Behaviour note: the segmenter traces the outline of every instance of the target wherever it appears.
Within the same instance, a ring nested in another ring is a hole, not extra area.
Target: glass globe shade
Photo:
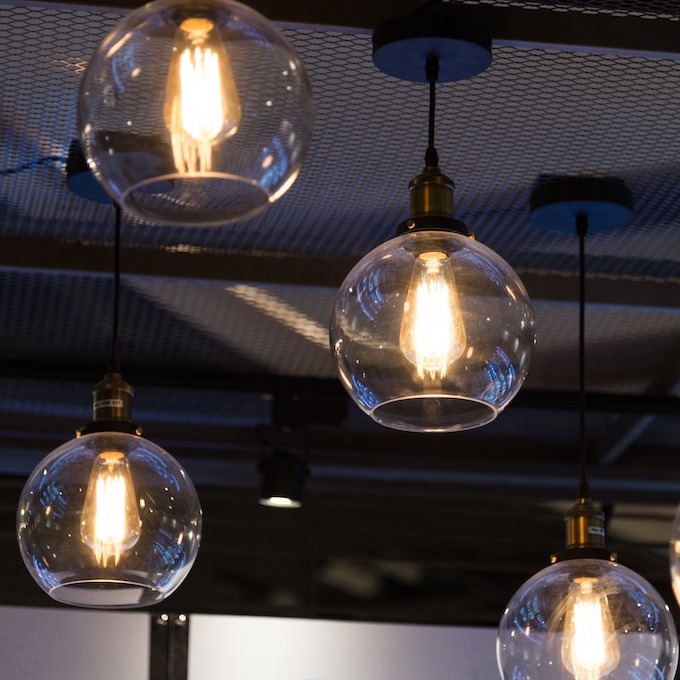
[[[283,34],[268,20],[247,6],[227,0],[202,0],[197,5],[180,0],[155,0],[130,13],[107,35],[93,55],[82,77],[78,112],[81,143],[91,169],[108,194],[131,215],[151,223],[184,226],[210,226],[250,217],[285,193],[299,173],[311,139],[313,119],[311,92],[303,64]]]
[[[570,559],[551,565],[529,579],[512,598],[501,620],[497,641],[497,654],[500,672],[505,680],[673,680],[678,662],[678,638],[671,613],[659,594],[645,579],[622,565],[602,559]]]
[[[533,311],[524,286],[512,268],[492,250],[469,237],[450,231],[425,230],[402,234],[371,251],[350,272],[338,291],[331,322],[330,342],[341,381],[358,406],[380,424],[400,430],[432,432],[449,432],[477,427],[492,421],[516,394],[526,377],[535,340]]]
[[[674,520],[670,544],[670,565],[671,583],[676,600],[680,603],[680,508],[679,506]]]
[[[50,453],[35,469],[24,486],[18,507],[17,522],[18,542],[26,567],[40,587],[54,599],[65,604],[97,608],[129,608],[146,606],[163,600],[181,584],[191,569],[199,548],[202,520],[200,504],[193,483],[176,460],[160,447],[139,436],[117,432],[96,432],[73,439]]]

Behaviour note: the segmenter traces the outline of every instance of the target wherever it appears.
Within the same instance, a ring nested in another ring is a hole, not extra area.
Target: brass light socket
[[[427,166],[420,175],[416,176],[409,184],[410,208],[410,216],[414,218],[422,216],[438,216],[453,217],[453,198],[455,185],[451,179],[441,173],[440,169],[435,166]]]
[[[564,516],[565,524],[567,549],[580,548],[605,548],[605,516],[600,505],[587,498],[580,498],[575,504],[568,509]]]
[[[133,389],[127,382],[123,380],[119,373],[107,373],[104,377],[95,387],[93,391],[93,422],[104,421],[131,421]]]

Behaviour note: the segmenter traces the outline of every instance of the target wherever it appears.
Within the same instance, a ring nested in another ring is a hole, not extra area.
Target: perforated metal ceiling
[[[680,219],[680,178],[676,160],[680,151],[680,120],[676,111],[680,79],[680,62],[675,60],[591,54],[571,51],[496,47],[491,68],[473,80],[439,86],[437,138],[442,168],[457,182],[457,216],[467,222],[481,240],[498,251],[516,267],[573,270],[573,245],[569,239],[536,231],[529,222],[528,197],[533,183],[542,174],[585,174],[617,176],[634,191],[636,219],[626,233],[593,237],[588,252],[599,257],[591,262],[592,272],[666,277],[672,275],[672,263],[680,259],[680,240],[667,229]],[[381,73],[372,65],[370,35],[299,29],[286,31],[307,65],[316,102],[316,126],[311,154],[295,187],[267,212],[252,220],[220,229],[160,229],[131,223],[125,230],[127,244],[184,245],[227,250],[259,250],[357,258],[388,237],[407,212],[407,183],[420,169],[426,143],[427,99],[423,86],[402,82]],[[64,160],[75,131],[75,106],[80,72],[98,41],[118,17],[108,12],[61,10],[20,7],[1,9],[0,20],[5,38],[0,50],[6,87],[14,95],[2,106],[5,119],[1,161],[5,172],[25,167],[26,171],[6,174],[0,189],[0,205],[4,205],[0,233],[7,236],[105,242],[111,240],[110,211],[68,194],[63,182]],[[30,104],[39,90],[41,106]]]
[[[534,0],[479,0],[479,2],[469,2],[465,4],[486,4],[498,7],[508,7],[512,6],[533,9],[547,9],[559,11],[567,11],[588,14],[600,13],[621,16],[631,16],[651,19],[660,18],[680,19],[680,6],[677,0],[653,0],[649,2],[642,0],[590,0],[586,3],[582,0],[556,0],[552,2],[541,2]]]

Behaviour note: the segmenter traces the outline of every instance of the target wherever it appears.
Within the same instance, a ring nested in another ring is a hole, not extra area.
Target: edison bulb
[[[214,22],[208,17],[195,16],[183,19],[177,27],[172,61],[169,67],[164,116],[170,134],[174,160],[177,171],[182,174],[206,173],[212,171],[212,147],[218,142],[236,134],[241,118],[241,107],[229,59]]]
[[[117,451],[107,451],[96,456],[88,484],[82,515],[80,534],[83,541],[93,552],[97,563],[106,567],[112,558],[114,565],[118,565],[122,552],[134,546],[139,539],[141,532],[141,523],[129,464],[125,454]]]
[[[420,378],[439,379],[444,378],[450,364],[461,356],[465,348],[465,333],[451,264],[445,252],[434,251],[420,254],[415,260],[411,281],[404,306],[404,312],[400,334],[400,348],[405,357],[415,365]]]
[[[599,580],[591,577],[576,577],[570,585],[565,604],[566,611],[562,644],[562,662],[576,680],[597,680],[614,670],[618,665],[620,658],[620,650],[607,597]]]

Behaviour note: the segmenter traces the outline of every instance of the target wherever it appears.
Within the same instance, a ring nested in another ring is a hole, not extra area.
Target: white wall
[[[0,607],[0,679],[5,680],[148,680],[149,668],[149,613],[119,613],[73,609],[53,609]]]
[[[465,628],[359,623],[277,618],[194,615],[190,617],[189,680],[496,680],[500,678],[495,656],[496,629]]]
[[[190,618],[189,680],[500,680],[495,657],[495,629],[379,624],[260,617],[214,616],[192,614]],[[111,612],[56,608],[51,609],[0,607],[0,680],[149,680],[150,621],[148,612]]]

